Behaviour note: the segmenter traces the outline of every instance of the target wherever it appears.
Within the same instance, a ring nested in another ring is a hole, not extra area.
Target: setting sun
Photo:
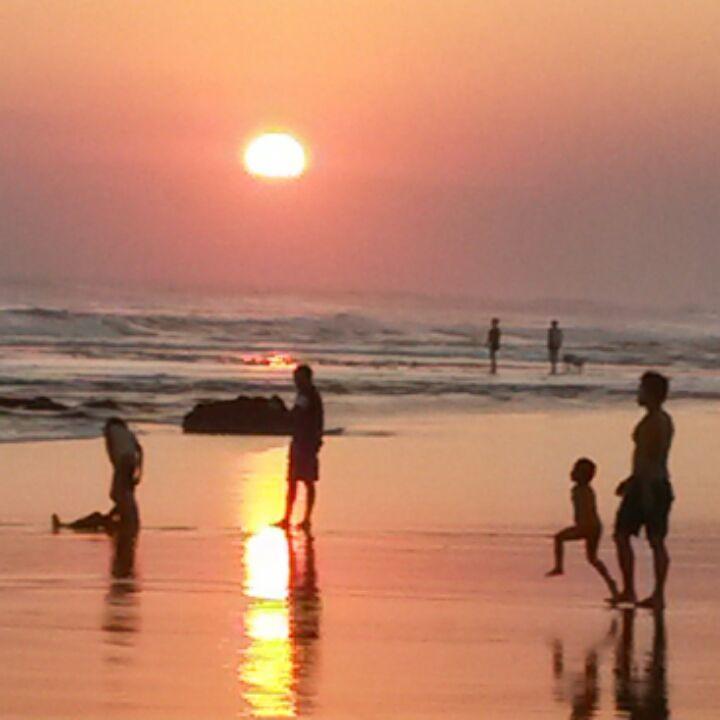
[[[306,153],[301,143],[291,135],[286,133],[266,133],[255,138],[246,146],[243,156],[244,165],[248,173],[255,176],[270,178],[296,178],[303,174],[307,164]]]

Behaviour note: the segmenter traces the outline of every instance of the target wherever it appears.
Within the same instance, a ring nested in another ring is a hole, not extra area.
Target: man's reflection
[[[636,614],[634,610],[623,610],[622,615],[622,630],[617,643],[615,655],[615,697],[616,709],[633,720],[665,720],[670,717],[667,688],[666,667],[666,637],[663,611],[653,613],[653,636],[652,645],[645,662],[640,669],[636,665],[634,654],[634,626]]]
[[[561,640],[556,640],[553,646],[553,674],[557,683],[556,698],[563,702],[569,702],[571,709],[570,720],[588,720],[596,716],[600,707],[600,695],[599,670],[606,647],[614,643],[614,695],[615,707],[620,716],[636,720],[667,720],[670,716],[668,704],[666,672],[666,639],[663,613],[655,613],[653,617],[653,639],[646,663],[638,668],[634,653],[634,634],[635,610],[623,610],[618,633],[618,621],[614,618],[606,637],[589,647],[585,652],[583,671],[571,674],[566,671],[564,648]]]
[[[239,672],[244,696],[256,717],[292,717],[310,712],[314,693],[314,669],[316,665],[317,642],[320,632],[320,603],[313,538],[307,532],[294,537],[276,528],[267,528],[246,539],[244,548],[245,592],[250,602],[244,616],[244,625],[248,643]]]

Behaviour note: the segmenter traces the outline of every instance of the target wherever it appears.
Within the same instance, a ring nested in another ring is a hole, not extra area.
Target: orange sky
[[[516,0],[313,1],[307,0],[114,1],[6,0],[0,5],[0,213],[4,276],[75,277],[213,285],[425,290],[509,296],[557,295],[672,300],[718,298],[716,283],[720,136],[720,3],[710,0],[681,3],[659,0]],[[278,125],[296,132],[311,146],[313,169],[301,182],[271,187],[246,177],[237,162],[237,146],[257,129]]]

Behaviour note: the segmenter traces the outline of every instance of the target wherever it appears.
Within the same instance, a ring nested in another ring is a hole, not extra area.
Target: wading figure
[[[489,350],[490,366],[490,374],[497,374],[497,354],[501,345],[501,332],[498,318],[492,318],[491,323],[491,327],[488,332],[486,344]]]
[[[559,327],[557,320],[552,320],[551,325],[548,329],[547,334],[547,342],[548,356],[551,368],[551,374],[553,375],[557,374],[557,366],[559,357],[559,353],[563,342],[563,332]]]

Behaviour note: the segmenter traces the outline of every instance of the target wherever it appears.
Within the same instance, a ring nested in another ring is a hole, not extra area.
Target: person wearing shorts
[[[323,443],[324,415],[322,399],[313,382],[313,373],[308,365],[300,365],[295,369],[294,377],[297,393],[295,403],[291,411],[292,439],[289,450],[286,505],[284,517],[277,525],[288,530],[290,526],[299,482],[304,483],[306,490],[306,505],[304,517],[298,527],[309,531],[316,497],[316,484],[319,479],[319,451]]]
[[[623,588],[617,601],[632,603],[637,606],[660,610],[665,606],[665,588],[670,561],[665,541],[669,528],[669,516],[674,497],[668,470],[668,458],[674,433],[672,418],[663,408],[669,389],[669,381],[661,374],[647,371],[641,378],[638,394],[638,404],[646,408],[646,413],[634,430],[633,437],[634,446],[632,475],[619,485],[616,492],[621,498],[616,517],[615,536],[619,563],[623,579]],[[651,595],[638,603],[635,589],[634,574],[634,554],[631,541],[632,536],[638,536],[643,527],[653,555],[655,586]]]

